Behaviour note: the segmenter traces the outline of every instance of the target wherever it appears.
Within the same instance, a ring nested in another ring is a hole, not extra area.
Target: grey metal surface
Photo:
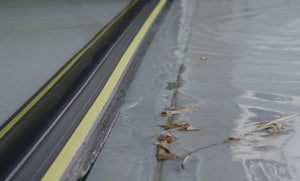
[[[279,118],[299,111],[299,85],[300,5],[300,1],[264,0],[256,0],[252,1],[244,0],[182,0],[180,8],[180,1],[175,1],[144,58],[143,63],[138,72],[126,102],[122,108],[117,122],[87,180],[203,180],[207,181],[216,180],[236,181],[249,180],[300,180],[299,151],[298,145],[300,126],[299,118],[287,123],[289,129],[277,135],[269,135],[264,131],[251,134],[247,139],[251,142],[230,143],[222,144],[194,153],[187,162],[185,171],[180,169],[180,160],[170,160],[160,163],[155,160],[156,148],[153,144],[157,140],[149,138],[154,134],[162,130],[156,124],[166,123],[166,119],[160,116],[160,111],[171,104],[172,96],[172,91],[166,89],[168,82],[175,81],[179,65],[184,64],[184,70],[180,80],[180,86],[175,100],[178,107],[201,106],[197,112],[184,114],[174,117],[173,121],[179,123],[187,121],[200,128],[200,132],[178,132],[173,134],[180,139],[171,145],[171,151],[177,152],[181,156],[196,148],[222,142],[232,135],[243,134],[253,127],[253,123]],[[210,58],[206,61],[201,61],[196,58],[201,56]]]
[[[0,125],[50,78],[61,67],[70,59],[103,27],[117,15],[120,11],[126,7],[130,0],[120,1],[121,0],[107,1],[84,0],[78,1],[22,1],[15,0],[11,1],[1,1],[0,6],[0,108]]]
[[[99,55],[87,61],[92,62],[87,71],[92,71],[85,80],[84,73],[81,78],[84,82],[77,81],[79,89],[69,102],[60,101],[60,104],[55,107],[64,106],[61,112],[52,111],[52,115],[38,121],[46,123],[49,121],[49,124],[38,127],[33,124],[29,124],[30,127],[21,128],[18,133],[24,140],[20,140],[15,133],[9,141],[11,145],[5,143],[1,155],[1,159],[5,164],[1,165],[3,178],[8,171],[9,177],[5,177],[9,180],[31,179],[35,180],[41,178],[74,131],[77,126],[82,120],[82,118],[86,113],[95,100],[103,89],[103,87],[111,82],[109,80],[119,61],[135,36],[156,5],[158,1],[138,1],[138,3],[131,4],[130,9],[126,8],[120,17],[110,27],[109,32],[115,32],[115,34],[107,34],[102,35],[111,38],[98,40],[105,45],[112,44],[106,52],[102,49],[96,54]],[[103,129],[101,132],[103,137],[98,137],[97,144],[100,144],[100,139],[104,139],[106,133],[108,134],[113,120],[108,120],[109,123],[101,124]],[[35,127],[40,133],[40,130],[47,130],[32,139],[24,139],[28,135],[33,135],[35,130],[26,131],[21,134],[24,129],[31,129]],[[74,173],[73,180],[84,175],[80,173]],[[13,159],[22,160],[14,165]],[[18,154],[14,154],[16,149],[22,151]],[[86,166],[89,167],[89,158],[87,158]],[[24,153],[30,145],[30,151]],[[73,93],[69,93],[67,97],[73,96]],[[14,168],[11,173],[9,165]],[[93,154],[97,150],[90,150]],[[89,51],[90,55],[94,51]],[[70,151],[70,155],[75,154]],[[74,90],[73,85],[70,89]],[[98,107],[99,111],[103,108]],[[5,161],[10,160],[9,164]],[[23,153],[27,155],[22,157]],[[136,64],[135,60],[132,65]],[[18,148],[21,144],[23,147]],[[94,68],[90,67],[94,64]],[[126,91],[124,88],[122,91]],[[51,116],[54,120],[52,121]]]

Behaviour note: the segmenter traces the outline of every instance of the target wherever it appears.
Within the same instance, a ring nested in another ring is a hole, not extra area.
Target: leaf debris
[[[159,125],[157,126],[161,127],[168,129],[166,130],[171,129],[178,128],[178,130],[189,131],[199,131],[200,129],[193,127],[190,123],[186,122],[187,123],[179,124],[175,123],[171,124]]]
[[[158,138],[158,141],[161,141],[174,142],[178,139],[177,138],[173,136],[169,133],[166,133],[162,135]]]
[[[170,142],[174,142],[178,139],[175,137],[174,137],[169,133],[165,133],[158,138],[158,142],[156,143],[158,151],[157,152],[157,159],[159,160],[176,159],[180,157],[175,153],[172,153],[169,149],[169,144]]]
[[[279,122],[277,123],[273,123],[265,127],[264,129],[269,131],[269,133],[273,134],[281,132],[287,129],[287,125],[285,123]],[[268,123],[264,122],[260,122],[262,123],[257,123],[256,125],[259,129],[259,127],[266,126],[264,125]]]
[[[269,131],[269,132],[273,134],[281,132],[287,129],[285,128],[287,127],[285,123],[292,120],[294,118],[299,117],[299,114],[295,114],[295,115],[288,116],[273,120],[266,121],[258,123],[256,123],[256,126],[257,128],[247,133],[243,135],[246,136],[253,132],[259,131],[260,130],[264,130],[264,129]]]

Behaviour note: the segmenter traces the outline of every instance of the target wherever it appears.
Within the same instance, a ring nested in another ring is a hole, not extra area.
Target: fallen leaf
[[[253,132],[265,129],[269,131],[271,133],[278,133],[282,131],[286,130],[286,126],[285,122],[291,121],[294,118],[299,116],[299,114],[295,114],[295,115],[288,116],[273,120],[266,121],[258,123],[256,123],[257,128],[243,135],[247,135]]]
[[[197,57],[198,60],[204,60],[205,61],[210,59],[210,57]]]
[[[190,123],[186,122],[188,123],[179,124],[175,123],[171,124],[159,125],[157,126],[162,127],[167,129],[171,129],[178,128],[178,130],[191,131],[199,131],[200,129],[193,127]]]
[[[181,108],[181,109],[173,107],[169,107],[165,109],[166,110],[162,112],[161,115],[165,117],[167,117],[171,115],[176,114],[188,113],[197,111],[200,108],[198,107],[193,107]]]
[[[158,150],[157,159],[160,160],[175,159],[179,158],[179,156],[175,153],[171,153],[168,149],[162,148],[159,147]]]
[[[184,129],[182,130],[189,131],[199,131],[200,129],[194,127],[189,123],[184,123],[186,124],[183,124],[182,128]]]
[[[258,123],[255,125],[259,127],[263,126],[266,128],[263,128],[269,131],[269,133],[273,134],[281,132],[287,129],[287,128],[286,124],[281,122],[269,124],[268,126],[265,126],[266,123],[264,122],[260,123]]]
[[[173,136],[169,133],[166,133],[162,135],[157,139],[160,141],[174,142],[178,139],[177,138]]]
[[[285,130],[286,130],[287,127],[285,123],[286,122],[290,121],[297,117],[299,117],[299,114],[295,114],[295,115],[288,116],[273,120],[266,121],[257,123],[255,124],[256,128],[253,130],[247,132],[247,133],[239,135],[238,137],[231,137],[231,135],[228,139],[229,141],[233,141],[244,140],[240,137],[244,137],[249,135],[254,132],[265,129],[266,130],[268,130],[270,134],[273,134],[281,132]]]
[[[159,141],[154,144],[162,148],[169,149],[169,145],[167,141]]]
[[[175,153],[170,152],[168,142],[166,141],[158,141],[160,142],[156,143],[158,147],[157,155],[157,159],[160,160],[175,159],[179,158],[179,156]]]
[[[175,128],[182,127],[182,124],[172,123],[172,124],[158,125],[159,127],[168,128],[166,129]]]
[[[164,130],[150,137],[152,138],[156,137],[156,136],[168,133],[172,131],[178,130],[182,129],[179,127],[174,127],[176,128],[172,128],[170,129]]]

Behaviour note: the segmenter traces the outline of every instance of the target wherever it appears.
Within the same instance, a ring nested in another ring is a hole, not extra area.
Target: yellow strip
[[[44,181],[52,181],[59,180],[62,175],[71,161],[76,152],[79,148],[83,141],[85,137],[88,133],[96,119],[106,103],[125,69],[137,48],[153,22],[165,4],[167,0],[161,0],[147,19],[134,39],[122,57],[119,63],[113,72],[111,76],[103,89],[75,131],[55,160],[46,173],[42,179]]]
[[[19,121],[21,117],[25,115],[44,95],[48,92],[65,73],[78,61],[80,57],[100,39],[111,27],[112,26],[139,0],[134,0],[131,4],[114,19],[98,36],[76,56],[71,60],[69,64],[60,72],[35,98],[19,113],[18,113],[16,117],[9,122],[0,132],[0,139]]]

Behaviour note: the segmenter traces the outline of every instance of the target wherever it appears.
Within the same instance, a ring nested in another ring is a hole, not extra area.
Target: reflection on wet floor
[[[246,160],[245,165],[249,172],[252,180],[257,181],[261,181],[268,180],[277,181],[291,179],[291,177],[288,172],[287,165],[288,164],[285,164],[271,160],[255,159],[251,159],[253,160]]]
[[[272,180],[291,180],[290,166],[285,153],[283,147],[285,147],[290,138],[294,136],[293,132],[298,131],[293,129],[293,122],[288,122],[288,129],[280,133],[276,134],[270,134],[266,131],[261,131],[253,132],[245,137],[245,139],[230,146],[233,154],[233,161],[241,161],[247,174],[249,180],[257,181]],[[255,123],[267,120],[277,119],[278,117],[282,117],[282,113],[272,110],[267,110],[263,108],[243,106],[241,106],[242,112],[240,119],[237,120],[237,126],[235,129],[233,134],[237,134],[239,135],[249,131],[249,129],[253,129]]]
[[[247,2],[243,5],[248,12],[233,14],[226,23],[222,24],[225,36],[221,36],[223,41],[229,41],[229,38],[233,38],[244,48],[238,53],[239,57],[236,61],[236,67],[233,73],[235,86],[245,92],[235,100],[241,107],[241,114],[236,120],[236,127],[233,134],[248,131],[248,129],[253,129],[255,123],[275,119],[295,113],[299,110],[299,94],[300,90],[299,81],[299,48],[300,44],[299,33],[300,24],[299,13],[299,2],[293,1],[274,1],[270,2],[264,1],[260,1],[265,10],[260,12],[259,7],[253,7],[254,3]],[[250,134],[246,140],[256,140],[255,144],[248,144],[244,143],[231,145],[233,160],[240,161],[243,165],[249,180],[257,181],[260,180],[299,180],[299,174],[300,167],[296,164],[292,163],[296,155],[291,156],[287,150],[293,150],[297,148],[296,144],[291,144],[295,139],[299,140],[298,134],[300,127],[295,124],[299,118],[287,123],[288,129],[278,134],[270,135],[265,131],[261,131]],[[243,25],[243,28],[237,30],[237,25]]]
[[[290,101],[294,100],[292,98],[283,96],[270,93],[256,92],[255,92],[253,96],[254,97],[258,98],[259,99],[271,101]]]
[[[219,106],[226,103],[231,106],[224,97],[231,97],[240,108],[240,113],[236,115],[233,135],[239,135],[255,129],[255,123],[281,118],[298,112],[300,104],[300,75],[299,53],[300,41],[300,2],[294,0],[286,1],[276,0],[272,1],[264,0],[260,1],[234,0],[227,0],[222,2],[212,1],[199,1],[197,5],[198,11],[194,16],[193,28],[185,59],[187,70],[183,77],[185,81],[180,90],[182,94],[197,98],[203,102],[200,111],[205,109],[209,111],[209,105],[214,101],[219,101],[219,105],[213,105],[216,113],[208,118],[203,112],[199,117],[211,121],[215,121],[230,114],[229,112],[225,113],[226,107]],[[277,134],[270,134],[265,129],[249,134],[244,141],[230,145],[233,160],[242,163],[246,174],[249,180],[299,180],[300,167],[294,160],[300,156],[296,151],[291,155],[288,150],[297,150],[296,140],[300,140],[298,118],[286,123],[287,129]],[[202,66],[196,71],[197,64],[192,61],[191,57],[208,56],[212,59],[206,62],[200,62]],[[231,85],[241,91],[240,95],[234,94],[234,89],[227,93],[225,88]],[[221,128],[227,118],[223,118],[217,125]],[[198,125],[203,127],[207,126],[203,121]],[[203,178],[213,178],[203,173]],[[208,10],[215,10],[212,14]],[[206,90],[209,94],[203,94]],[[203,88],[198,88],[197,84]]]

